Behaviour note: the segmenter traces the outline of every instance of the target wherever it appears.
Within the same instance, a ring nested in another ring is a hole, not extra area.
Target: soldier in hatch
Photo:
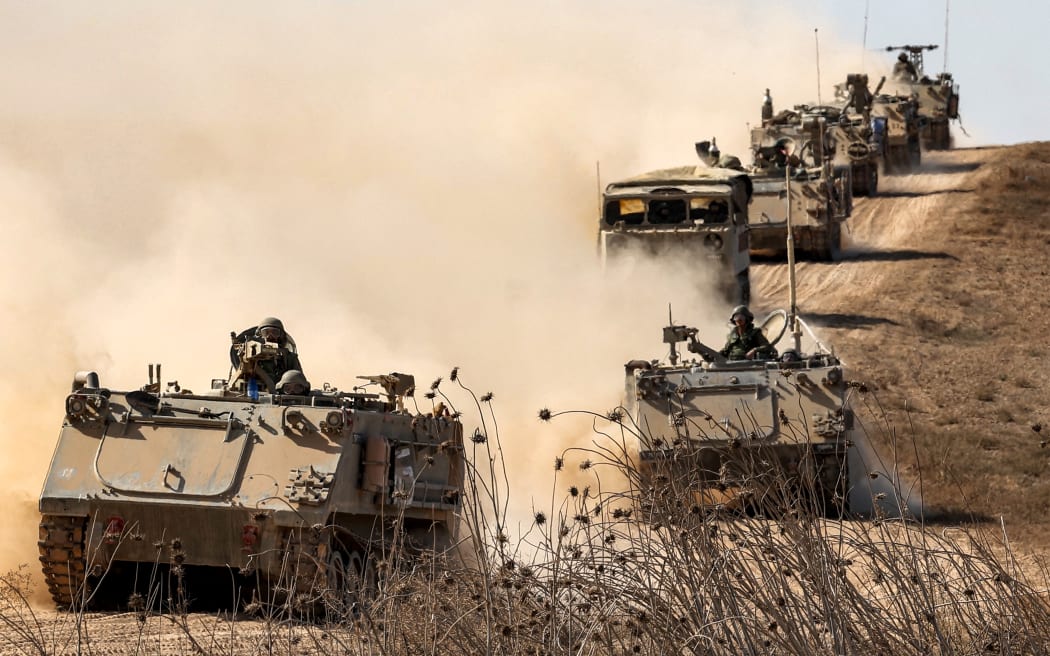
[[[738,157],[731,155],[723,155],[720,151],[714,138],[710,141],[698,142],[696,145],[697,152],[703,162],[708,166],[714,168],[723,168],[741,171],[745,170],[741,161]]]
[[[256,327],[255,336],[259,340],[277,345],[277,354],[275,358],[261,361],[258,367],[274,381],[279,381],[288,370],[296,370],[302,373],[302,368],[295,347],[295,343],[285,331],[282,321],[275,317],[267,317]]]
[[[236,374],[236,378],[248,383],[253,379],[260,383],[263,390],[272,392],[285,373],[292,370],[302,371],[294,340],[287,334],[280,319],[273,317],[266,317],[258,325],[244,330],[238,334],[231,333],[233,344],[230,350],[231,363]],[[246,353],[249,349],[252,353],[250,360]]]
[[[305,377],[302,372],[296,369],[290,369],[283,374],[276,386],[276,392],[280,394],[291,395],[308,395],[311,388],[310,384]]]
[[[913,82],[918,79],[918,75],[915,66],[909,61],[906,53],[900,52],[897,63],[895,63],[892,73],[894,79],[902,81]]]
[[[720,352],[724,356],[730,360],[772,359],[776,357],[776,351],[759,328],[755,327],[753,315],[745,305],[735,307],[730,318],[734,327],[728,336],[726,344]]]

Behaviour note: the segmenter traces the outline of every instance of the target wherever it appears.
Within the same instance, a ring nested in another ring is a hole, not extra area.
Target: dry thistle
[[[541,408],[538,412],[538,418],[542,421],[547,422],[551,420],[552,415],[551,411],[547,408]]]
[[[538,525],[543,526],[546,522],[546,517],[545,513],[541,512],[537,512],[534,516],[534,522]]]
[[[491,402],[491,401],[493,397],[493,392],[489,392],[480,397],[480,402],[485,403]]]
[[[432,391],[429,391],[424,395],[426,399],[431,400],[435,398],[436,398],[436,392]]]
[[[451,370],[449,377],[450,381],[455,382],[457,381],[459,368],[460,367],[456,366]]]
[[[555,471],[561,471],[564,465],[564,459],[561,457],[556,457],[554,467]]]
[[[440,385],[442,381],[442,377],[438,377],[431,383],[430,388],[432,390],[437,390]]]
[[[471,437],[472,442],[479,444],[485,443],[487,440],[487,436],[481,433],[480,429],[476,428],[474,433]]]
[[[579,489],[575,486],[571,486],[569,489],[569,494],[573,497],[577,497],[579,494]]]
[[[586,459],[579,464],[579,468],[584,471],[590,469],[592,466],[592,462],[588,459]]]
[[[624,417],[624,412],[619,408],[611,410],[606,414],[606,418],[611,422],[616,423],[621,423]]]

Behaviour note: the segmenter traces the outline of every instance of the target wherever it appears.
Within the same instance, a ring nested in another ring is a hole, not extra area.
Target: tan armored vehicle
[[[290,598],[308,605],[329,594],[341,598],[374,585],[377,559],[396,537],[419,549],[448,546],[463,486],[462,424],[446,413],[420,415],[404,407],[415,386],[409,374],[363,377],[381,393],[359,388],[346,392],[327,385],[313,390],[298,370],[266,382],[255,374],[277,356],[278,346],[245,332],[235,337],[231,351],[235,366],[229,378],[213,380],[211,388],[198,394],[170,382],[162,390],[160,368],[149,367],[150,382],[140,389],[124,391],[103,387],[96,373],[78,373],[65,404],[65,417],[39,502],[41,515],[39,550],[48,589],[58,607],[141,606],[169,596],[168,580],[194,575],[197,581],[218,580],[218,591],[238,590],[242,601]],[[208,606],[207,586],[188,584],[188,594]]]
[[[916,111],[920,121],[920,133],[922,145],[926,150],[942,150],[951,148],[952,140],[949,121],[958,119],[959,95],[959,87],[954,81],[951,73],[943,72],[932,78],[925,73],[924,64],[924,52],[936,49],[938,45],[904,45],[886,47],[886,52],[899,51],[898,61],[894,68],[895,81],[898,86],[898,93],[903,93],[914,98],[917,106]]]
[[[832,517],[847,512],[849,478],[847,454],[853,425],[849,390],[840,361],[814,338],[815,352],[804,354],[793,348],[767,360],[729,360],[697,339],[697,329],[672,323],[663,329],[663,342],[671,347],[666,361],[635,360],[626,364],[625,408],[639,435],[639,474],[653,486],[665,482],[690,486],[700,504],[735,504],[765,511],[774,508],[785,511],[805,503]],[[774,345],[792,322],[782,310],[759,322]],[[684,341],[687,353],[680,355],[676,347]]]
[[[607,185],[604,191],[599,229],[599,247],[603,265],[612,259],[631,254],[640,254],[656,258],[678,258],[693,262],[708,262],[718,271],[722,294],[731,303],[747,303],[750,297],[748,203],[751,197],[751,181],[745,172],[730,169],[683,166],[654,171]]]
[[[868,90],[868,77],[862,74],[849,74],[845,82],[835,86],[837,105],[799,106],[806,112],[824,116],[829,126],[827,136],[830,154],[836,167],[850,166],[853,196],[873,196],[878,192],[879,172],[883,165],[883,142],[880,133],[876,133],[871,114],[871,107],[874,97]],[[873,92],[878,95],[885,78]]]
[[[850,216],[852,208],[852,183],[849,163],[836,163],[827,117],[804,106],[774,114],[771,100],[767,94],[761,126],[751,129],[752,164],[749,170],[754,186],[753,200],[749,212],[752,254],[759,252],[784,253],[789,215],[796,248],[814,259],[837,260],[840,254],[841,224]]]
[[[876,139],[881,145],[885,172],[891,174],[905,174],[917,168],[921,162],[921,143],[920,139],[922,122],[918,113],[918,104],[913,96],[880,94],[874,97],[871,110],[873,127]]]

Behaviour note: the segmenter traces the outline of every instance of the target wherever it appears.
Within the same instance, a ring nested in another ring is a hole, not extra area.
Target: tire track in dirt
[[[927,154],[920,170],[910,175],[881,177],[878,197],[856,199],[852,216],[845,225],[843,257],[841,262],[799,262],[796,268],[798,305],[803,316],[855,315],[858,308],[870,307],[873,299],[891,290],[896,285],[886,283],[900,280],[903,269],[918,260],[948,257],[933,246],[939,239],[928,238],[951,212],[953,204],[971,193],[973,173],[988,155],[988,150],[974,149]],[[784,263],[756,263],[751,266],[752,284],[757,293],[758,305],[769,307],[786,307],[788,300],[788,269]],[[831,329],[852,327],[847,323],[840,325],[818,321]]]

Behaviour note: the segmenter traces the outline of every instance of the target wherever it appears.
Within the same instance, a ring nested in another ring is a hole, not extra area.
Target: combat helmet
[[[283,322],[279,319],[275,317],[266,317],[256,326],[260,329],[267,327],[275,327],[279,329],[284,332]]]
[[[753,321],[754,317],[750,310],[746,305],[740,305],[735,307],[732,311],[729,320],[731,324],[733,322],[735,317],[739,314],[743,314],[746,318],[748,322]]]
[[[310,384],[301,370],[291,369],[283,373],[274,389],[279,393],[284,393],[286,385],[295,385],[301,387],[301,391],[289,391],[289,393],[296,394],[306,394],[310,389]]]
[[[283,322],[279,319],[275,317],[265,317],[258,325],[256,329],[256,335],[262,336],[265,329],[270,328],[277,329],[280,333],[274,341],[281,343],[285,342],[286,333],[284,329]]]

